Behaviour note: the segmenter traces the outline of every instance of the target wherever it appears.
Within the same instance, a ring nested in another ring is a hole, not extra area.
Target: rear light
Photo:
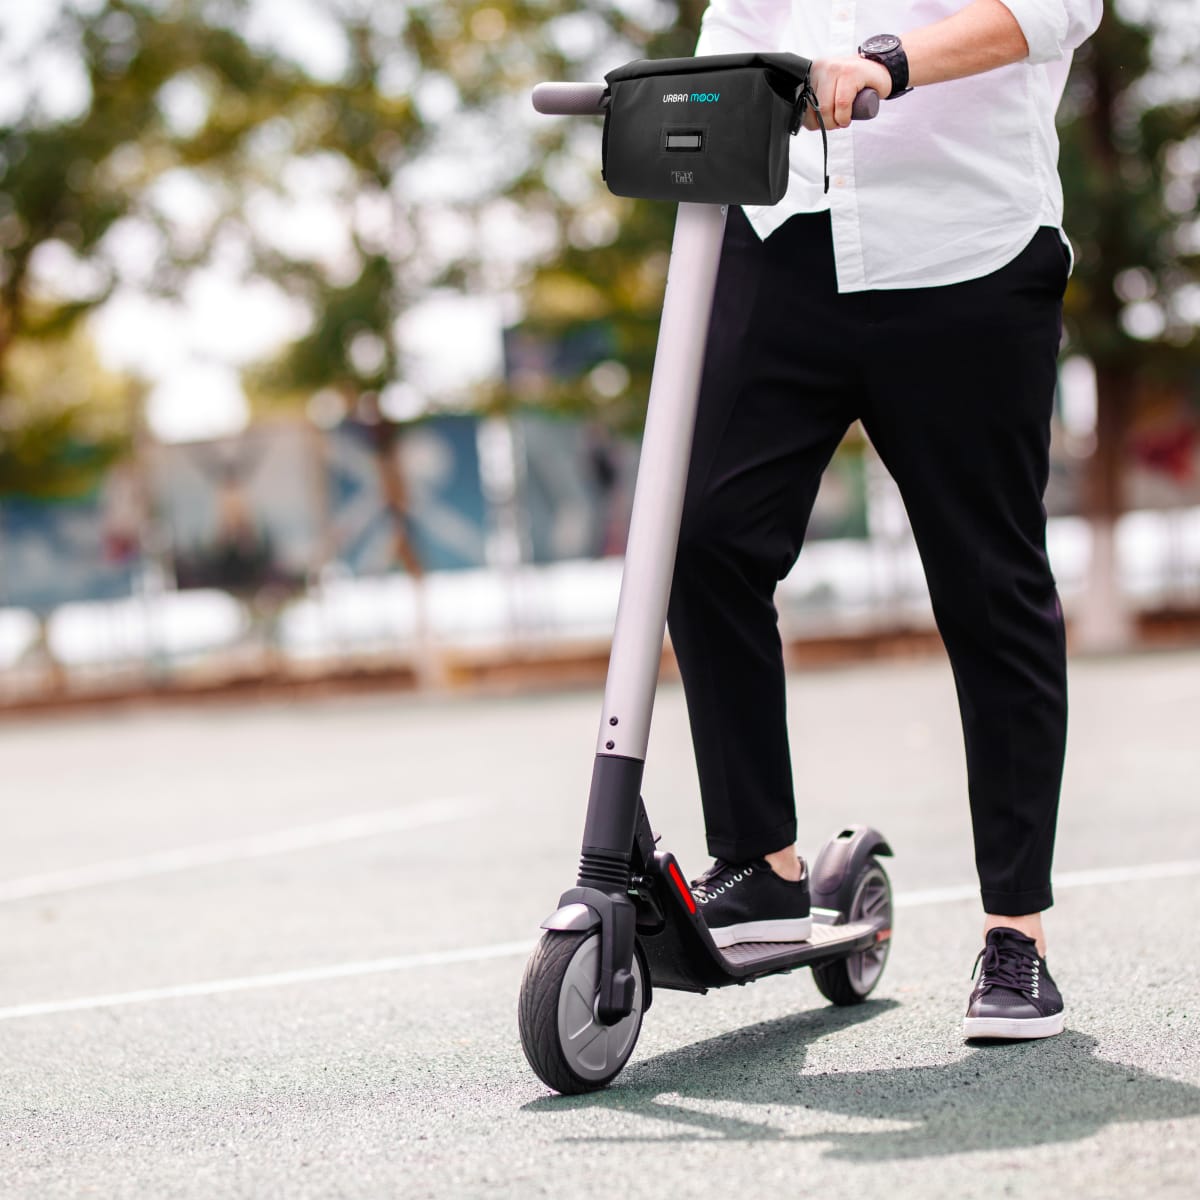
[[[668,874],[683,898],[690,914],[694,914],[697,910],[695,902],[690,890],[683,879],[675,862],[668,862]]]

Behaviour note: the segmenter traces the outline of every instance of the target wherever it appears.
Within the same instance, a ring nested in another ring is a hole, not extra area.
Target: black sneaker
[[[795,883],[782,879],[762,858],[738,866],[717,859],[708,871],[692,884],[692,893],[718,948],[725,948],[741,942],[786,942],[807,940],[811,934],[810,895],[807,867],[801,859],[801,879]]]
[[[1034,940],[1012,928],[1002,927],[988,931],[984,949],[976,960],[977,969],[982,964],[978,983],[971,994],[964,1024],[965,1038],[1035,1039],[1062,1033],[1065,1019],[1063,1000],[1047,969],[1045,960],[1038,956]]]

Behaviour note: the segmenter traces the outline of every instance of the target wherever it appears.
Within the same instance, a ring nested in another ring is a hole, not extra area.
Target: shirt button
[[[841,176],[838,176],[833,179],[834,186],[840,188],[845,186],[846,182],[845,178]]]

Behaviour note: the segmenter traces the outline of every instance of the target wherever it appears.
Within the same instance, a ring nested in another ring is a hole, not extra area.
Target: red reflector
[[[669,862],[668,867],[669,875],[686,903],[689,913],[694,914],[696,910],[696,905],[693,896],[681,876],[677,866],[674,862]]]
[[[891,929],[877,930],[875,937],[877,944],[890,940],[892,933]]]

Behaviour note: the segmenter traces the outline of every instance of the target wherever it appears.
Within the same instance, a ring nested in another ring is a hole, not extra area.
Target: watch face
[[[861,53],[878,54],[886,54],[897,49],[901,44],[899,36],[884,34],[870,37],[861,45]]]

